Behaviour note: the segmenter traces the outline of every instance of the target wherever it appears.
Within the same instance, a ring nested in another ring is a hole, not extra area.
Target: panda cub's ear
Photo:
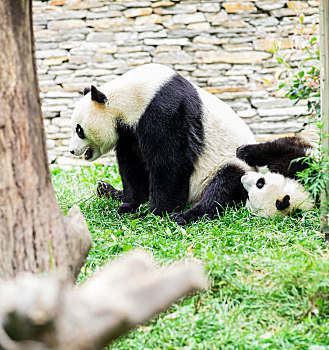
[[[105,104],[107,100],[106,96],[95,87],[96,86],[91,85],[91,98],[92,100],[101,104]]]
[[[287,195],[281,200],[283,201],[277,200],[276,202],[276,206],[277,210],[283,210],[289,207],[290,203],[290,197],[291,196]]]

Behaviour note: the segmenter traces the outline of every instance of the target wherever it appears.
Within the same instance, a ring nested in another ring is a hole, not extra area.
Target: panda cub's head
[[[83,155],[86,160],[91,161],[95,160],[115,147],[118,138],[116,128],[116,118],[111,113],[106,95],[98,90],[93,86],[84,89],[84,96],[77,104],[73,112],[71,120],[72,134],[69,146],[70,153],[78,157]]]
[[[309,198],[309,194],[301,184],[294,180],[275,173],[269,173],[263,174],[255,172],[248,172],[242,176],[241,181],[248,194],[246,206],[253,210],[257,211],[260,216],[271,218],[278,216],[283,217],[291,213],[296,209],[308,210],[313,207],[313,201]]]

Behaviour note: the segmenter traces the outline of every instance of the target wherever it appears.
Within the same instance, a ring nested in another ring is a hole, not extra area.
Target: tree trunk
[[[89,233],[81,214],[76,208],[72,220],[64,217],[59,210],[52,186],[47,157],[42,115],[41,111],[35,58],[32,19],[32,5],[30,0],[0,0],[0,151],[0,277],[11,278],[21,271],[39,272],[54,269],[61,270],[64,278],[71,279],[77,275],[90,248],[91,242]],[[70,221],[76,222],[73,226]]]

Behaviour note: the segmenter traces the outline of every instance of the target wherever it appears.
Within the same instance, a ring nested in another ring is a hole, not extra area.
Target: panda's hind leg
[[[224,211],[227,205],[232,206],[241,202],[245,203],[247,199],[247,192],[244,188],[241,182],[241,177],[245,174],[245,170],[234,164],[227,164],[220,168],[209,184],[201,200],[197,203],[189,210],[183,213],[176,215],[175,214],[171,216],[172,219],[182,226],[195,221],[203,217],[211,220],[217,213],[220,214]]]

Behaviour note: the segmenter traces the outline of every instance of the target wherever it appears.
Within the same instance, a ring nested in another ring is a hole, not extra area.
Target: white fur
[[[194,202],[200,200],[206,187],[219,168],[235,156],[237,148],[243,144],[256,143],[253,135],[247,126],[228,105],[211,94],[200,88],[195,86],[200,96],[204,106],[203,113],[203,123],[205,139],[205,145],[202,153],[195,164],[195,170],[191,176],[190,183],[189,202]]]
[[[248,199],[245,206],[255,211],[261,216],[271,218],[278,216],[282,217],[286,216],[298,208],[304,210],[310,210],[314,205],[313,200],[309,199],[310,194],[305,189],[302,185],[293,179],[287,178],[280,174],[270,173],[263,174],[256,172],[248,172],[240,179],[244,187],[248,192]],[[276,201],[278,200],[282,201],[287,194],[290,198],[290,205],[285,210],[277,210],[276,205]],[[265,185],[261,188],[257,188],[256,183],[262,176],[265,180]]]

